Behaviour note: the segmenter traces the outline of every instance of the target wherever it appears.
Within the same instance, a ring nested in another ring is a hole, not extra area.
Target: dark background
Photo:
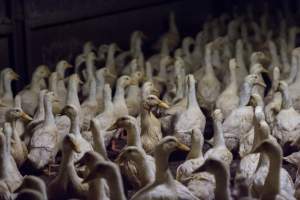
[[[167,27],[168,13],[173,10],[176,14],[176,19],[180,32],[184,35],[193,35],[200,30],[203,21],[211,15],[217,15],[225,11],[229,11],[238,6],[250,1],[229,0],[224,1],[216,0],[103,0],[0,0],[0,69],[7,67],[12,67],[21,75],[22,79],[17,82],[19,89],[27,83],[32,72],[35,67],[40,64],[47,64],[53,69],[57,61],[63,58],[72,62],[75,56],[81,51],[81,47],[84,41],[90,40],[95,42],[96,44],[116,42],[124,49],[128,48],[130,33],[135,30],[142,30],[149,38],[156,39]],[[286,7],[291,4],[293,9],[299,1],[274,0],[270,1],[271,8]],[[258,7],[263,1],[251,1],[256,2]]]

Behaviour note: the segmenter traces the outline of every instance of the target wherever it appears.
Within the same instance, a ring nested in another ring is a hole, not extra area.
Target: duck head
[[[63,140],[63,144],[62,148],[69,151],[72,150],[76,152],[77,153],[81,153],[80,145],[77,140],[75,135],[71,134],[67,134],[64,138]]]
[[[165,136],[155,148],[155,151],[158,152],[163,152],[169,154],[171,154],[173,151],[178,150],[186,151],[190,151],[190,148],[184,144],[180,143],[178,139],[176,137],[170,136]]]
[[[136,162],[142,159],[143,159],[143,154],[145,154],[139,147],[133,146],[128,146],[123,149],[121,153],[120,153],[115,161],[117,163],[121,163],[132,160],[132,161]]]
[[[144,101],[144,108],[151,110],[149,109],[156,107],[166,109],[170,108],[169,107],[169,105],[163,101],[158,98],[157,96],[153,95],[148,95]]]
[[[32,121],[32,117],[31,117],[27,114],[20,108],[12,108],[8,110],[6,114],[7,120],[11,119],[12,120],[21,119],[25,121]]]
[[[134,127],[136,124],[137,123],[136,118],[135,118],[131,116],[127,115],[128,116],[119,117],[121,118],[117,119],[115,123],[111,125],[112,126],[108,128],[107,131],[111,131],[116,130],[122,128],[126,129],[129,128]]]

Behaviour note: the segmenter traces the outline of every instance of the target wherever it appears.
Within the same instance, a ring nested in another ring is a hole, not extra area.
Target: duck
[[[224,118],[227,118],[233,110],[237,108],[239,105],[239,93],[238,95],[239,90],[239,86],[237,80],[237,70],[239,67],[237,64],[236,59],[231,59],[229,63],[230,77],[230,82],[219,96],[216,102],[216,108],[220,109],[224,116]]]
[[[14,97],[13,96],[13,92],[11,87],[11,83],[13,80],[17,80],[19,79],[19,75],[12,69],[11,68],[7,68],[3,70],[2,69],[1,73],[3,80],[3,93],[1,97],[1,101],[5,104],[11,106],[13,106],[13,101]]]
[[[253,149],[252,153],[263,153],[265,157],[262,159],[268,159],[269,164],[262,164],[258,166],[257,173],[260,178],[265,180],[258,184],[258,182],[254,182],[251,188],[252,195],[261,199],[295,199],[294,194],[295,193],[294,184],[290,176],[287,171],[282,168],[282,150],[279,144],[275,141],[270,139],[266,139]],[[264,170],[261,168],[268,168]]]
[[[208,172],[214,176],[216,184],[214,192],[214,196],[217,200],[221,199],[226,200],[230,200],[232,199],[230,191],[229,173],[229,169],[227,165],[219,159],[211,157],[211,158],[206,159],[203,164],[199,168],[194,171],[194,173],[204,172],[204,171]]]
[[[0,141],[1,145],[0,152],[2,158],[1,167],[0,165],[1,172],[0,176],[1,188],[1,193],[3,192],[2,189],[7,188],[9,193],[13,193],[21,184],[23,179],[23,177],[18,169],[18,168],[14,159],[11,154],[11,141],[12,131],[13,131],[10,123],[4,123],[3,127],[3,131],[0,132]]]
[[[143,107],[141,113],[141,137],[142,145],[145,150],[147,153],[152,152],[156,144],[158,144],[162,137],[161,123],[159,119],[155,117],[155,116],[152,112],[152,108],[159,107],[157,108],[167,109],[169,108],[168,104],[158,98],[157,96],[153,95],[148,95],[144,101],[143,99]]]
[[[155,179],[152,183],[147,185],[138,191],[132,196],[131,200],[146,199],[144,200],[155,199],[188,199],[193,200],[199,199],[193,195],[186,187],[179,182],[174,179],[168,166],[168,160],[171,153],[177,149],[181,149],[185,151],[189,151],[189,147],[185,145],[180,143],[176,137],[172,136],[165,136],[157,145],[154,150],[154,154],[156,166],[156,170]]]
[[[223,120],[223,115],[220,109],[216,109],[213,113],[212,115],[214,127],[214,136],[213,141],[214,139],[214,144],[213,148],[209,149],[205,154],[204,158],[207,159],[211,157],[222,160],[224,163],[225,164],[229,166],[231,163],[233,159],[233,156],[226,146],[223,134],[222,122]]]
[[[190,138],[190,134],[185,134],[188,132],[194,129],[198,129],[202,132],[204,132],[204,130],[206,122],[206,118],[202,112],[202,111],[198,103],[196,95],[196,82],[194,77],[192,74],[188,74],[186,78],[187,92],[187,103],[186,107],[183,111],[178,113],[175,120],[174,121],[174,135],[183,143],[189,146],[191,142]]]
[[[33,134],[30,141],[28,149],[29,150],[28,159],[31,165],[34,169],[39,170],[45,167],[48,163],[54,159],[58,150],[58,146],[59,138],[57,126],[56,127],[54,116],[52,110],[52,102],[58,101],[53,92],[47,92],[44,97],[44,102],[45,118],[41,126],[34,130]]]
[[[96,165],[91,171],[87,177],[83,180],[83,183],[87,183],[94,180],[95,179],[103,178],[107,182],[109,189],[109,195],[110,199],[119,200],[126,200],[126,198],[123,185],[121,176],[120,171],[117,165],[112,162],[108,161],[101,161],[96,164]]]
[[[210,111],[212,110],[217,99],[220,93],[221,87],[220,82],[217,78],[214,71],[212,64],[212,58],[213,44],[212,42],[206,45],[205,56],[205,72],[203,76],[199,81],[198,79],[197,92],[199,101],[201,106],[205,107]]]
[[[237,150],[237,149],[239,145],[240,136],[243,135],[247,135],[248,132],[251,131],[253,122],[253,115],[254,117],[253,107],[248,105],[251,98],[252,88],[254,84],[259,84],[265,86],[265,83],[261,82],[256,74],[249,74],[245,79],[242,90],[241,89],[240,96],[239,107],[232,111],[230,115],[225,119],[222,126],[223,126],[224,137],[225,139],[226,145],[229,150]]]
[[[80,145],[74,134],[67,134],[64,138],[62,144],[62,159],[59,171],[57,176],[50,182],[48,186],[48,190],[49,200],[56,199],[79,198],[86,198],[88,190],[88,185],[82,183],[82,179],[78,176],[74,164],[74,153],[80,153]]]
[[[66,105],[63,111],[65,115],[66,115],[70,118],[71,124],[70,130],[69,133],[65,133],[64,135],[58,137],[62,138],[67,134],[71,134],[75,136],[75,137],[78,142],[78,148],[80,148],[80,153],[78,153],[74,154],[73,158],[76,162],[77,161],[84,155],[84,153],[93,149],[92,145],[85,139],[87,136],[86,137],[82,136],[80,129],[79,115],[78,114],[76,107],[72,105]]]
[[[21,97],[22,101],[22,107],[26,113],[30,115],[31,116],[33,116],[38,105],[38,99],[39,91],[44,88],[43,87],[45,83],[44,84],[44,79],[50,75],[50,71],[47,65],[41,65],[37,67],[33,73],[30,85],[18,93]]]
[[[150,171],[149,173],[151,173],[155,171],[155,166],[153,157],[146,155],[145,151],[142,146],[141,137],[141,132],[140,128],[137,123],[137,120],[133,117],[128,115],[120,118],[107,130],[110,131],[116,130],[120,129],[124,129],[126,131],[127,135],[126,142],[127,140],[127,146],[129,147],[133,146],[139,148],[146,160],[145,162],[146,162]],[[120,166],[121,173],[127,178],[129,182],[133,187],[135,189],[140,189],[143,185],[141,184],[146,184],[144,177],[141,177],[144,172],[140,170],[138,163],[135,162],[131,160],[124,160],[124,163],[121,157],[123,151],[122,150],[117,159]],[[143,180],[140,179],[143,178]]]
[[[112,100],[112,92],[109,84],[105,84],[103,93],[104,99],[104,111],[96,116],[94,119],[99,127],[99,130],[102,131],[104,139],[105,145],[106,146],[108,146],[113,135],[112,132],[106,130],[116,121],[116,118],[114,114],[114,106]]]
[[[22,140],[20,136],[21,136],[17,126],[17,120],[20,119],[29,122],[33,119],[27,114],[19,107],[15,107],[8,110],[5,115],[6,119],[6,122],[10,123],[12,128],[11,143],[11,153],[18,167],[19,167],[24,163],[27,158],[28,151],[26,145]],[[17,97],[15,98],[19,98],[21,97]]]
[[[282,96],[282,100],[281,109],[276,116],[275,119],[273,130],[273,134],[280,142],[280,144],[284,144],[288,142],[292,142],[296,140],[299,134],[300,128],[300,115],[294,108],[289,94],[288,85],[284,81],[280,81],[279,84],[279,89]]]
[[[58,77],[57,86],[57,95],[59,100],[60,106],[60,108],[63,108],[65,106],[67,95],[67,89],[65,83],[65,72],[68,68],[69,69],[73,68],[73,65],[72,65],[68,62],[66,60],[62,60],[57,63],[55,70],[57,73],[57,79]]]
[[[215,199],[213,194],[215,186],[215,182],[214,177],[210,174],[206,172],[197,173],[196,175],[192,173],[203,164],[205,160],[202,150],[204,142],[203,133],[198,129],[193,129],[191,137],[191,149],[187,156],[186,160],[182,164],[177,167],[176,174],[176,180],[179,181],[187,187],[194,195],[200,199]]]
[[[12,107],[13,107],[14,99],[13,92],[11,86],[11,82],[14,80],[18,80],[19,76],[19,75],[10,68],[5,68],[5,69],[1,71],[1,75],[3,83],[3,93],[0,99],[1,102],[6,105],[5,107],[1,107],[0,110],[0,123],[2,126],[5,121],[5,114],[8,109]]]
[[[118,78],[117,82],[116,89],[113,99],[114,112],[114,116],[116,119],[123,116],[128,115],[128,109],[126,104],[125,95],[125,90],[128,86],[132,84],[132,80],[131,77],[124,75],[119,78]]]
[[[166,37],[162,39],[162,45],[160,49],[160,52],[157,54],[152,55],[147,61],[149,65],[154,66],[159,66],[161,58],[166,56],[170,56],[170,51],[168,45],[168,38]],[[155,69],[156,71],[158,67],[155,67]]]
[[[109,192],[108,194],[109,189],[107,185],[107,183],[105,179],[102,179],[98,178],[88,182],[89,186],[88,197],[87,195],[87,200],[109,200]],[[109,159],[106,159],[100,154],[94,151],[87,151],[82,158],[75,163],[81,165],[86,165],[87,169],[89,173],[92,172],[92,171],[97,164],[97,163],[102,162]]]

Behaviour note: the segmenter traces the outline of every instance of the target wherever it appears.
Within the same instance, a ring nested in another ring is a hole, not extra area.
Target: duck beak
[[[170,108],[168,104],[166,102],[162,101],[160,101],[158,105],[160,108],[169,109]]]
[[[190,151],[190,148],[184,144],[179,142],[177,144],[177,148],[183,151]]]
[[[19,76],[20,77],[17,73],[13,72],[13,80],[19,80]]]
[[[81,150],[79,145],[77,141],[73,138],[71,138],[72,148],[76,153],[81,153]]]
[[[263,82],[265,81],[257,80],[255,84],[261,86],[265,88],[266,86],[267,85]]]
[[[7,105],[0,101],[0,107],[7,107]]]
[[[23,120],[28,121],[32,121],[33,120],[32,117],[31,117],[27,114],[24,112],[22,112],[20,116]]]
[[[115,160],[115,163],[120,164],[124,162],[125,158],[123,157],[125,157],[123,152],[121,152]]]
[[[116,121],[115,123],[110,126],[106,131],[112,131],[118,129],[118,126]]]
[[[69,63],[68,63],[64,66],[67,68],[74,68],[72,67],[74,66]]]

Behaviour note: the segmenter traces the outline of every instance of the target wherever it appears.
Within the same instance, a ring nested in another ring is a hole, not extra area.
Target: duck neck
[[[198,104],[196,94],[195,83],[189,83],[188,90],[188,108],[196,108],[194,107],[199,105]]]
[[[74,81],[71,80],[69,83],[68,89],[67,102],[68,105],[76,105],[79,109],[80,105],[80,102],[78,96],[78,84]]]
[[[41,84],[42,78],[38,76],[35,74],[34,73],[30,84],[30,90],[37,91],[39,91],[41,87]]]
[[[168,167],[168,161],[170,154],[170,153],[160,151],[156,151],[155,153],[155,157],[156,171],[155,182],[159,183],[163,183],[170,182],[174,179],[171,173],[171,172]]]
[[[111,45],[112,46],[109,46],[107,57],[105,66],[113,72],[115,71],[115,57],[114,59],[115,53],[115,47]]]
[[[203,151],[202,153],[203,141],[202,143],[201,139],[193,139],[193,136],[192,138],[191,149],[187,156],[187,160],[192,159],[199,158],[203,158]]]
[[[160,53],[161,56],[168,56],[169,54],[168,40],[166,39],[164,39],[162,43],[162,45]]]
[[[283,109],[288,109],[292,107],[292,101],[289,94],[288,88],[287,88],[283,90],[282,93],[282,105]]]
[[[169,30],[170,32],[178,34],[178,30],[176,25],[175,18],[174,14],[171,14],[169,22]]]
[[[71,117],[71,123],[70,132],[77,136],[81,136],[80,131],[80,121],[79,116],[77,113],[76,115]]]
[[[44,101],[45,117],[45,124],[48,125],[55,125],[55,121],[54,116],[52,110],[52,104],[50,99],[47,95],[44,97]]]
[[[106,111],[111,112],[113,109],[113,105],[111,95],[111,93],[107,94],[105,94],[104,97],[104,111]]]
[[[205,59],[205,74],[215,75],[214,74],[214,70],[212,65],[211,50],[210,48],[207,48],[205,54],[206,52]]]
[[[94,78],[94,70],[95,68],[94,59],[87,59],[86,61],[86,65],[88,80],[90,80]]]
[[[161,63],[160,66],[159,72],[158,76],[161,78],[165,78],[167,75],[166,68],[166,64],[165,63]]]
[[[45,115],[44,102],[44,94],[45,93],[39,95],[39,104],[37,110],[37,111],[34,116],[34,119],[40,120],[44,119]]]
[[[57,79],[52,77],[50,77],[49,82],[49,90],[53,92],[53,93],[57,95]]]
[[[103,158],[107,160],[108,158],[105,145],[104,139],[100,129],[98,126],[99,125],[94,125],[94,128],[92,128],[92,132],[94,144],[94,148],[96,152],[100,154]]]
[[[236,73],[236,68],[232,69],[230,69],[230,83],[229,87],[233,89],[231,90],[233,90],[237,92],[238,90],[237,80]]]
[[[118,173],[117,168],[112,168],[109,178],[106,178],[107,183],[110,189],[110,199],[119,200],[126,200],[125,193],[123,187],[121,176],[119,172]]]
[[[183,77],[179,74],[177,77],[177,86],[176,93],[176,97],[180,99],[183,98],[184,94],[184,81]]]
[[[61,162],[59,171],[58,176],[61,180],[65,180],[66,177],[76,177],[77,175],[75,167],[73,163],[73,160],[74,154],[73,150],[69,149],[64,149],[62,153],[62,162]]]
[[[139,167],[143,173],[142,172],[140,179],[141,177],[141,185],[144,186],[153,181],[153,177],[151,175],[150,170],[149,163],[147,163],[146,156],[147,155],[143,153],[142,157],[136,160],[137,167],[138,165]]]
[[[118,85],[117,83],[116,91],[114,97],[114,102],[119,101],[125,102],[125,91],[124,86],[119,83]]]
[[[128,127],[126,127],[127,137],[127,145],[130,146],[136,146],[140,148],[142,148],[140,133],[139,128],[137,124],[132,124]]]
[[[13,98],[13,94],[11,86],[11,81],[12,81],[9,77],[5,76],[4,77],[4,97],[8,97],[12,99]]]
[[[223,147],[225,146],[225,142],[224,138],[223,133],[222,123],[220,121],[216,120],[214,120],[214,146],[217,147]]]
[[[65,75],[65,70],[67,69],[63,66],[57,66],[56,70],[58,78],[60,79],[64,79]]]
[[[231,200],[229,186],[229,174],[226,168],[224,167],[225,168],[220,168],[219,170],[215,172],[214,176],[215,176],[216,183],[215,194],[215,199],[218,199]]]
[[[251,95],[252,89],[252,85],[250,83],[246,82],[244,82],[242,89],[241,87],[240,98],[240,103],[239,101],[240,106],[245,106],[249,103]]]
[[[3,139],[4,144],[1,144],[0,149],[0,160],[1,158],[0,167],[0,178],[1,180],[7,177],[9,173],[9,154],[6,142],[8,141],[4,141],[7,139]]]
[[[276,195],[279,194],[280,188],[280,173],[282,162],[281,155],[275,155],[275,151],[266,155],[269,157],[269,163],[270,161],[268,174],[265,180],[265,183],[263,187],[263,190],[261,199],[263,200],[272,199],[274,198],[275,200]]]
[[[88,101],[90,102],[94,102],[98,101],[96,99],[96,92],[97,92],[96,88],[96,84],[95,80],[91,80],[90,85],[89,92]]]

